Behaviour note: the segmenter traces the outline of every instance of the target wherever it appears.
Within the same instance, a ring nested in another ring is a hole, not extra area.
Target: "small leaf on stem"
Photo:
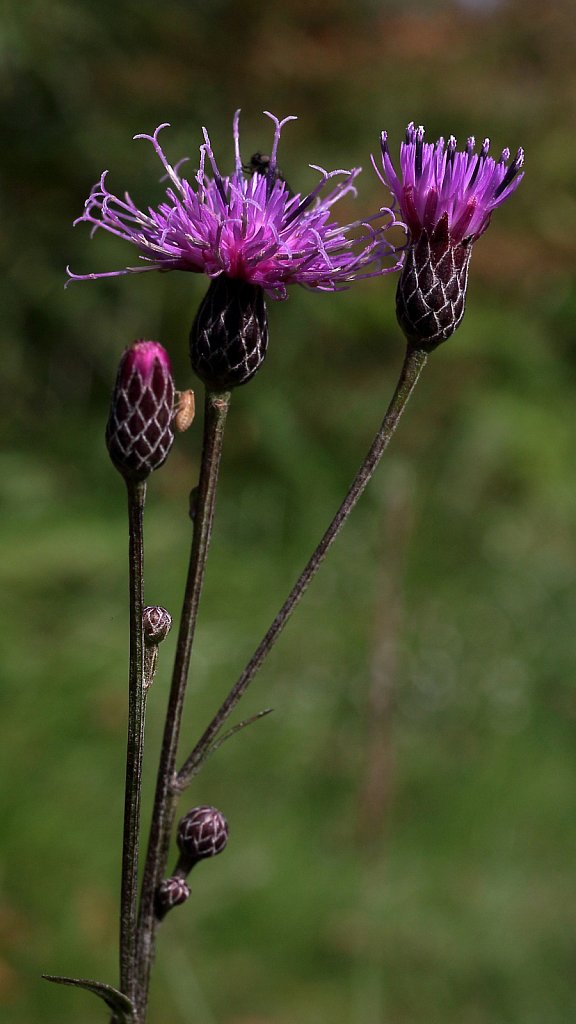
[[[136,1009],[128,997],[108,984],[92,980],[71,978],[60,976],[41,975],[44,979],[55,983],[84,989],[91,992],[103,1000],[113,1012],[119,1024],[137,1024]]]

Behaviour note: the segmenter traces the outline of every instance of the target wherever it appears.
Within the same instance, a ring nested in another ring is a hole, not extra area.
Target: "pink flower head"
[[[510,149],[504,149],[498,161],[489,156],[490,141],[486,138],[478,155],[475,151],[475,138],[469,137],[464,151],[457,151],[457,140],[450,135],[447,145],[442,137],[434,144],[424,143],[424,128],[411,122],[406,131],[406,138],[400,148],[401,178],[397,175],[390,155],[386,131],[382,132],[381,144],[384,178],[376,168],[378,174],[396,198],[412,239],[415,243],[424,229],[430,234],[445,215],[451,244],[457,244],[465,239],[475,241],[488,227],[492,212],[514,192],[522,179],[524,173],[519,173],[524,161],[523,149],[519,149],[513,161],[509,165]]]
[[[386,132],[382,132],[381,141],[383,175],[374,162],[377,174],[396,199],[409,232],[407,250],[397,287],[396,304],[397,318],[410,345],[430,352],[454,333],[464,316],[469,267],[473,244],[489,225],[492,212],[512,194],[524,175],[519,172],[524,160],[522,148],[509,165],[510,151],[506,148],[497,162],[489,156],[489,139],[485,140],[478,155],[475,151],[475,140],[470,136],[464,151],[457,151],[457,141],[452,135],[446,145],[442,137],[434,144],[424,143],[424,129],[409,123],[400,151],[401,175],[397,175],[390,154]]]
[[[400,269],[398,251],[385,237],[386,230],[399,224],[391,210],[385,207],[366,219],[341,226],[331,218],[333,204],[349,194],[355,194],[354,183],[360,169],[330,171],[310,165],[321,174],[318,184],[308,195],[293,194],[277,170],[277,153],[283,126],[294,117],[279,119],[266,112],[275,125],[270,159],[252,161],[246,174],[239,147],[239,110],[233,121],[235,168],[230,176],[222,176],[216,163],[206,128],[197,172],[190,181],[179,174],[183,161],[171,166],[158,140],[159,132],[169,125],[161,125],[152,136],[137,135],[151,143],[163,166],[168,183],[165,200],[157,208],[139,209],[127,192],[122,199],[108,191],[105,171],[86,202],[84,213],[75,223],[84,221],[112,233],[135,246],[144,265],[109,272],[78,275],[68,271],[71,280],[84,280],[157,270],[181,270],[206,274],[212,279],[223,276],[262,288],[276,299],[285,299],[288,285],[297,284],[323,291],[337,291],[355,280]]]

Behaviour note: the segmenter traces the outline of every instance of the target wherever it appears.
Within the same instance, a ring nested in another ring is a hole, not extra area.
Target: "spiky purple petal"
[[[245,176],[239,146],[239,111],[235,114],[233,129],[235,169],[230,176],[221,175],[205,128],[198,170],[191,182],[179,174],[181,162],[171,166],[158,140],[159,132],[168,125],[160,125],[152,135],[135,135],[151,143],[163,166],[167,183],[165,202],[146,211],[139,209],[127,192],[122,199],[108,190],[105,171],[87,199],[84,212],[77,221],[91,224],[94,231],[101,228],[136,246],[144,265],[109,272],[79,275],[67,270],[71,280],[85,280],[158,270],[180,270],[206,274],[213,279],[222,275],[262,288],[275,298],[285,298],[288,285],[299,284],[312,289],[330,291],[339,290],[355,280],[400,269],[398,251],[386,238],[386,231],[399,223],[390,209],[384,208],[368,219],[342,226],[330,218],[332,205],[347,195],[356,193],[354,183],[360,169],[327,171],[320,168],[320,181],[309,195],[293,194],[276,171],[277,152],[283,126],[291,117],[280,120],[268,113],[274,124],[274,139],[267,173]],[[330,191],[320,196],[327,185]]]
[[[396,307],[398,321],[410,345],[430,352],[455,331],[464,316],[469,265],[473,243],[488,227],[492,212],[510,196],[522,178],[523,152],[520,148],[510,165],[510,151],[506,148],[497,162],[489,156],[489,139],[485,140],[477,155],[474,137],[469,137],[463,151],[458,151],[456,137],[450,136],[447,143],[442,137],[434,144],[424,143],[424,129],[410,122],[400,149],[400,176],[396,172],[391,156],[386,131],[381,136],[383,174],[373,160],[376,172],[395,197],[409,232],[406,256],[397,288]]]
[[[451,135],[446,145],[442,137],[434,144],[424,143],[424,128],[408,124],[405,141],[400,146],[401,176],[397,175],[390,154],[387,133],[383,132],[381,138],[382,161],[384,174],[383,179],[397,200],[413,241],[417,241],[423,229],[431,233],[442,217],[446,214],[452,243],[457,244],[466,238],[475,241],[487,228],[493,211],[505,201],[518,186],[524,174],[519,172],[524,162],[524,151],[520,148],[509,166],[510,151],[506,148],[497,162],[489,154],[489,140],[485,140],[479,153],[475,153],[475,139],[469,137],[464,151],[458,151],[456,139]]]

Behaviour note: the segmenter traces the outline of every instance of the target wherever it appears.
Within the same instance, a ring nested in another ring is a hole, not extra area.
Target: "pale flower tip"
[[[158,361],[165,371],[171,374],[171,364],[169,355],[166,349],[158,342],[152,340],[142,339],[138,339],[127,348],[125,353],[128,357],[128,362],[131,368],[137,368],[147,382],[153,374],[155,362]]]

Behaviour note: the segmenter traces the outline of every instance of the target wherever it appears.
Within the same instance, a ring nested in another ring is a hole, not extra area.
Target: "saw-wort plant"
[[[200,861],[221,853],[228,843],[228,822],[217,808],[199,805],[187,811],[176,826],[178,860],[171,871],[168,862],[179,802],[207,759],[226,739],[268,711],[223,729],[281,633],[369,481],[392,438],[430,352],[453,333],[463,319],[471,246],[487,228],[493,210],[507,199],[521,181],[522,150],[511,163],[507,149],[495,162],[486,139],[478,154],[472,137],[461,152],[454,138],[426,144],[423,129],[410,124],[400,151],[400,177],[395,171],[385,131],[382,135],[382,170],[375,166],[389,197],[387,205],[349,224],[338,223],[332,210],[343,197],[355,195],[359,169],[327,171],[313,165],[320,178],[309,194],[294,193],[278,169],[277,156],[282,130],[291,117],[281,121],[269,113],[274,129],[270,155],[255,154],[247,164],[241,160],[238,111],[233,122],[233,171],[222,175],[205,128],[197,172],[188,179],[181,174],[182,161],[171,165],[159,140],[160,127],[151,135],[135,136],[149,142],[160,160],[166,184],[164,199],[157,207],[141,210],[127,192],[117,196],[108,189],[106,171],[95,185],[78,220],[130,242],[140,256],[138,265],[104,273],[69,274],[69,282],[176,269],[208,276],[209,286],[191,327],[189,345],[192,368],[204,387],[203,441],[199,481],[193,481],[189,509],[192,526],[191,547],[146,851],[140,873],[142,772],[147,694],[154,677],[159,648],[171,627],[171,614],[162,607],[144,604],[144,507],[149,478],[168,460],[176,430],[187,429],[194,417],[194,393],[176,391],[168,351],[156,340],[136,340],[121,355],[106,430],[107,452],[126,484],[129,537],[130,650],[128,676],[128,729],[120,909],[119,984],[48,975],[47,980],[88,989],[106,1002],[115,1024],[145,1024],[158,929],[166,914],[189,898],[189,874]],[[210,543],[225,430],[233,389],[250,381],[263,365],[268,347],[267,299],[285,300],[291,284],[322,292],[335,292],[362,279],[398,271],[397,318],[407,343],[398,381],[382,421],[343,501],[247,664],[193,747],[179,762],[179,739],[198,613]],[[391,228],[403,231],[403,245],[392,242]]]

